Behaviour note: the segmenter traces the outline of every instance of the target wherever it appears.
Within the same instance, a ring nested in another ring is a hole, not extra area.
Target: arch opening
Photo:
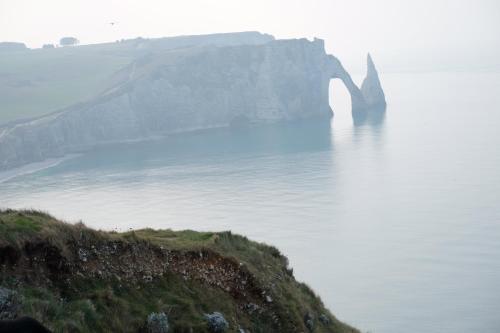
[[[329,83],[329,102],[330,106],[334,113],[333,124],[336,128],[341,127],[348,127],[352,122],[352,106],[351,95],[344,83],[340,78],[332,78]]]

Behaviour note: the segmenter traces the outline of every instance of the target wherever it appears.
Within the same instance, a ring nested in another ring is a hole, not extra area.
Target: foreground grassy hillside
[[[220,312],[229,323],[228,332],[358,332],[338,321],[323,305],[319,298],[305,285],[296,281],[286,259],[276,248],[254,242],[229,232],[217,233],[201,233],[190,231],[151,230],[147,229],[122,233],[95,231],[81,224],[72,225],[61,222],[46,214],[34,211],[19,211],[9,210],[0,212],[0,319],[26,315],[34,317],[56,332],[144,332],[148,314],[166,312],[170,326],[169,332],[211,332],[204,314]]]

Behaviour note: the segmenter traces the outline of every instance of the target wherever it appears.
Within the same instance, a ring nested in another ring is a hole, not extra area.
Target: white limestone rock
[[[385,100],[375,68],[370,58],[367,78],[361,91],[354,83],[337,58],[325,53],[323,40],[316,39],[312,42],[305,39],[275,40],[271,36],[250,34],[256,44],[224,45],[204,44],[200,46],[182,47],[177,49],[151,48],[147,55],[139,58],[117,74],[117,83],[98,97],[41,118],[18,123],[0,130],[0,170],[86,150],[105,143],[156,138],[173,133],[228,126],[243,119],[249,123],[263,123],[321,117],[329,118],[333,114],[329,104],[329,83],[331,78],[340,78],[345,84],[352,96],[353,110],[365,109],[371,105]],[[237,36],[231,35],[231,43],[238,41]]]

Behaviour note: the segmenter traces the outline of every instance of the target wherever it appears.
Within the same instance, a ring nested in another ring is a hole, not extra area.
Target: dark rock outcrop
[[[147,323],[147,329],[148,333],[168,333],[169,329],[168,318],[166,314],[162,312],[163,313],[152,313],[148,316]]]
[[[18,297],[16,292],[6,288],[0,287],[0,320],[7,320],[16,318],[19,310],[20,304],[17,297]]]
[[[314,329],[314,317],[311,313],[307,313],[304,318],[304,322],[309,331],[311,331],[311,333]]]
[[[330,318],[324,314],[321,314],[318,319],[319,319],[320,322],[324,325],[329,325],[331,322]]]
[[[228,323],[222,314],[218,312],[214,312],[211,314],[206,314],[205,317],[206,318],[209,330],[213,333],[222,333],[226,332],[229,327]]]
[[[52,333],[35,319],[28,317],[22,317],[14,320],[0,320],[0,332],[3,333]]]

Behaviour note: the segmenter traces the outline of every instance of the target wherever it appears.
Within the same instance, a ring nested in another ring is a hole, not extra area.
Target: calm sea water
[[[207,230],[230,230],[276,245],[289,257],[297,277],[311,285],[339,318],[365,331],[376,332],[500,332],[500,75],[481,73],[386,74],[382,78],[389,104],[385,118],[362,125],[354,125],[350,115],[347,94],[338,82],[332,84],[336,118],[331,122],[282,125],[243,130],[222,130],[178,136],[155,142],[110,146],[47,169],[0,183],[0,207],[25,207],[42,209],[69,221],[83,220],[89,226],[106,229],[123,229],[144,227]]]

